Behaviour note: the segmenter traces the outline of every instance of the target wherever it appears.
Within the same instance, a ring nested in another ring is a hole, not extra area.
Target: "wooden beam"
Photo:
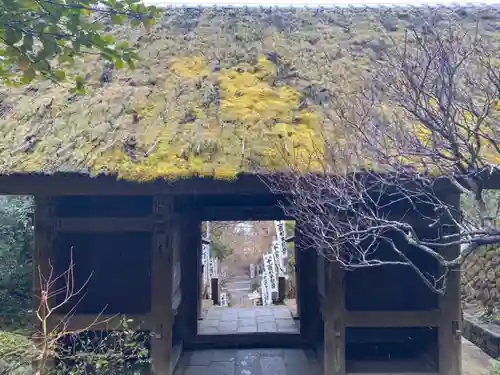
[[[156,195],[160,194],[175,195],[210,195],[269,194],[270,190],[258,175],[247,173],[243,173],[233,180],[218,180],[211,178],[194,177],[187,179],[180,179],[173,181],[168,181],[160,179],[152,182],[136,182],[118,179],[114,176],[100,176],[92,177],[86,174],[58,172],[50,175],[17,173],[0,176],[0,194],[9,195],[43,195],[47,196],[68,195]],[[493,173],[487,170],[483,179],[483,187],[487,189],[500,189],[500,171]],[[440,188],[446,191],[450,190],[450,183],[445,180]]]
[[[345,288],[344,271],[336,262],[327,262],[326,269],[326,274],[325,297],[323,314],[324,322],[324,356],[323,354],[324,375],[346,375],[345,346],[346,313],[345,306]]]
[[[101,233],[108,232],[150,232],[153,228],[154,223],[152,217],[139,218],[107,217],[94,217],[90,218],[65,218],[57,219],[56,226],[58,232],[97,232]]]
[[[34,174],[15,174],[0,176],[0,194],[9,195],[50,195],[54,196],[67,195],[211,195],[236,195],[245,194],[250,195],[271,193],[269,189],[258,176],[251,174],[241,174],[237,179],[229,181],[210,178],[202,178],[194,177],[187,179],[180,179],[173,181],[168,181],[160,179],[152,182],[137,182],[118,179],[113,176],[102,176],[92,177],[84,174],[68,173],[57,173],[52,175]]]
[[[63,329],[66,331],[71,332],[83,330],[96,331],[118,330],[124,327],[121,324],[123,317],[119,314],[112,315],[108,314],[93,315],[95,314],[78,314],[71,316],[67,316],[59,314],[55,314],[49,318],[49,327],[52,329],[59,330]],[[151,324],[151,314],[143,314],[137,315],[133,314],[131,315],[126,315],[127,323],[129,329],[138,330],[149,330],[153,328]]]
[[[155,196],[153,205],[154,221],[154,231],[152,234],[152,264],[151,287],[151,318],[153,328],[151,342],[151,356],[153,375],[171,375],[172,349],[172,328],[173,318],[172,310],[173,258],[173,225],[174,221],[173,214],[173,203],[172,199],[165,196]]]
[[[360,311],[345,311],[345,326],[348,327],[439,327],[441,320],[441,314],[439,310],[435,311]]]
[[[256,221],[273,220],[294,220],[290,217],[287,217],[279,206],[275,205],[251,206],[217,206],[207,205],[199,208],[199,215],[202,221],[229,221],[252,220]]]

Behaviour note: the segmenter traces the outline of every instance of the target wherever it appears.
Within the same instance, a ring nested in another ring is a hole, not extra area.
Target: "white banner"
[[[270,276],[268,272],[266,271],[265,270],[262,276],[261,285],[262,292],[261,290],[262,302],[262,306],[267,306],[272,305],[272,293],[270,289]]]
[[[278,292],[278,284],[276,272],[276,266],[273,255],[269,253],[263,255],[264,260],[265,274],[266,272],[269,276],[269,288],[271,293],[274,292]]]
[[[208,298],[211,298],[211,292],[210,271],[210,245],[208,244],[203,244],[202,247],[202,257],[203,273],[203,277],[204,289],[206,288],[208,294]]]
[[[210,258],[209,277],[209,279],[214,278],[218,278],[218,259],[216,258]]]
[[[206,284],[209,278],[209,269],[210,249],[210,245],[208,244],[203,244],[202,247],[202,255],[203,275],[203,280]]]
[[[282,255],[280,256],[283,258],[287,258],[288,256],[288,248],[286,240],[286,230],[285,221],[275,221],[275,226],[277,238]]]
[[[288,244],[286,240],[286,230],[285,221],[275,221],[275,226],[277,237],[277,241],[279,249],[280,255],[277,260],[278,266],[280,270],[280,276],[284,276],[287,280],[288,276]]]
[[[280,245],[278,241],[273,239],[272,244],[271,253],[273,256],[274,261],[278,269],[278,276],[284,276],[285,271],[284,264],[284,260],[282,256],[282,252],[279,245]]]
[[[221,292],[220,297],[220,305],[224,307],[227,307],[228,305],[228,300],[227,293],[225,292]]]
[[[249,266],[250,278],[253,279],[256,277],[255,266],[254,264],[250,264]]]

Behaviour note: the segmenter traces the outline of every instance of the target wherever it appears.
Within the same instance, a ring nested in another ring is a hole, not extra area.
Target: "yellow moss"
[[[255,73],[258,78],[263,79],[268,77],[272,75],[275,75],[277,70],[275,65],[273,63],[263,56],[260,56],[258,60],[257,68]]]
[[[170,66],[171,70],[184,78],[197,79],[201,78],[210,74],[210,70],[205,58],[198,56],[186,58],[180,59],[174,59]]]
[[[230,180],[235,179],[240,171],[236,168],[228,165],[220,165],[215,169],[214,173],[214,177],[221,179]]]
[[[323,151],[322,140],[315,132],[318,127],[318,115],[312,112],[300,109],[300,93],[292,87],[284,85],[275,87],[270,85],[271,79],[276,73],[276,68],[273,63],[261,56],[254,68],[242,65],[210,74],[203,59],[195,57],[191,59],[175,60],[170,67],[182,77],[195,78],[208,74],[209,79],[218,83],[220,90],[220,118],[226,125],[222,129],[219,122],[213,120],[214,113],[190,98],[188,107],[195,118],[192,122],[185,124],[166,124],[160,129],[155,138],[148,136],[148,143],[154,143],[154,152],[145,158],[139,153],[133,161],[124,151],[121,143],[93,160],[91,164],[92,169],[98,173],[110,170],[116,171],[121,178],[131,178],[142,181],[160,178],[188,177],[192,175],[209,176],[225,179],[233,179],[243,169],[250,165],[250,160],[259,162],[262,167],[271,167],[282,168],[290,164],[306,170],[317,167],[316,160]],[[139,115],[149,119],[151,113],[157,112],[155,98],[149,98],[146,102],[143,98],[133,106]],[[180,117],[170,117],[170,121],[180,121]],[[167,133],[168,129],[180,129],[176,132],[171,130]]]
[[[158,113],[158,107],[155,103],[149,102],[145,102],[147,103],[139,103],[135,106],[134,110],[139,118],[146,119],[150,119],[156,117]]]

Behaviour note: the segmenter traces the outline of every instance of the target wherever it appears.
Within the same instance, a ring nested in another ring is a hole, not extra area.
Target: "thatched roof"
[[[89,55],[79,66],[89,85],[87,96],[70,94],[66,88],[41,82],[21,89],[0,89],[0,174],[19,172],[51,173],[65,171],[94,174],[106,173],[137,180],[197,175],[231,176],[241,171],[252,172],[280,165],[280,155],[276,150],[276,143],[293,145],[296,155],[310,148],[320,130],[331,125],[322,113],[322,102],[338,88],[354,87],[361,77],[368,77],[390,43],[388,39],[401,37],[406,27],[422,27],[424,19],[412,9],[359,9],[337,8],[323,9],[273,8],[171,8],[148,34],[142,30],[122,28],[114,32],[138,48],[143,59],[135,71],[117,70],[105,65],[97,56]],[[500,26],[498,9],[453,8],[438,10],[471,28],[481,19],[482,36],[496,35]]]

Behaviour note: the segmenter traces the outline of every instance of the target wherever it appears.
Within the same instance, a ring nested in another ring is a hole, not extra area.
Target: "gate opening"
[[[297,312],[294,233],[295,225],[294,221],[208,221],[202,223],[202,239],[200,287],[201,308],[199,314],[198,335],[269,333],[299,334],[300,330]]]

